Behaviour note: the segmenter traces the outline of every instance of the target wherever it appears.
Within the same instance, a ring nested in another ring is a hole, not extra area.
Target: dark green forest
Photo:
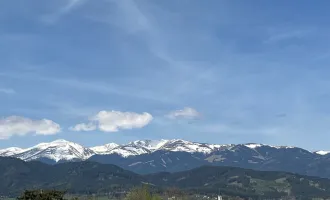
[[[69,194],[89,195],[96,194],[107,194],[114,191],[126,193],[136,186],[147,185],[152,191],[161,194],[169,188],[178,188],[188,194],[196,194],[215,195],[220,191],[221,195],[238,196],[245,198],[249,197],[254,199],[267,198],[276,198],[292,196],[310,199],[316,197],[320,197],[325,198],[330,197],[330,180],[324,178],[312,177],[283,172],[255,171],[254,170],[231,167],[225,167],[205,166],[191,170],[173,173],[169,173],[165,172],[146,175],[141,175],[125,170],[114,165],[109,165],[91,162],[75,162],[53,165],[49,165],[39,162],[25,162],[21,160],[13,158],[0,158],[0,196],[18,197],[24,190],[55,190],[64,191]]]

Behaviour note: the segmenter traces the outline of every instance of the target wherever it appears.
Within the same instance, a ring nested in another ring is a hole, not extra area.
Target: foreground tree
[[[21,196],[16,199],[19,200],[65,200],[64,198],[65,192],[61,191],[51,190],[26,190]]]

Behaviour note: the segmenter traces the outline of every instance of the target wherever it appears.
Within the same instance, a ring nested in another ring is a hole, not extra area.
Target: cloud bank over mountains
[[[141,113],[116,111],[114,110],[110,111],[102,110],[88,119],[88,122],[76,124],[68,129],[71,131],[77,132],[86,131],[117,132],[121,130],[139,129],[144,127],[151,123],[154,118],[151,113],[145,112]],[[0,119],[0,139],[7,139],[15,135],[24,136],[28,134],[43,135],[53,135],[59,133],[61,130],[61,126],[53,121],[48,119],[35,120],[28,118],[20,116],[10,116],[5,118]],[[186,107],[180,110],[172,111],[168,114],[164,116],[172,120],[187,119],[197,119],[202,115],[193,108]]]

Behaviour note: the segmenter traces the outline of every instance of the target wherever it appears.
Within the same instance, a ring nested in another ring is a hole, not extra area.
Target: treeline
[[[208,199],[215,199],[216,195],[207,196],[199,194],[194,194],[175,188],[170,188],[165,191],[161,192],[156,190],[150,189],[148,186],[144,185],[140,187],[135,187],[125,194],[120,196],[107,196],[100,199],[119,200],[198,200],[207,198]],[[99,197],[91,196],[77,196],[68,198],[65,191],[49,190],[25,190],[16,200],[97,200]],[[240,197],[235,195],[233,196],[222,196],[222,200],[253,200],[257,199],[264,200],[274,200],[278,199],[285,200],[308,199],[310,198],[299,198],[293,196],[289,196],[278,198],[271,198],[253,197],[255,198],[247,197]]]
[[[131,189],[144,183],[148,183],[152,194],[158,194],[162,197],[166,195],[168,187],[175,187],[185,191],[189,198],[197,194],[202,194],[208,196],[216,197],[220,188],[221,194],[229,196],[240,196],[241,198],[264,199],[277,199],[287,196],[295,196],[300,198],[304,197],[310,199],[315,197],[330,198],[330,180],[316,177],[311,177],[282,172],[266,172],[230,167],[225,167],[205,166],[191,170],[173,173],[161,173],[145,175],[141,175],[125,170],[113,165],[106,165],[90,162],[85,162],[67,163],[51,166],[38,162],[26,162],[13,158],[0,158],[0,195],[13,197],[18,195],[25,189],[33,189],[37,188],[61,190],[65,190],[70,194],[76,194],[80,196],[90,196],[94,194],[100,194],[108,197],[109,192],[115,193],[115,199],[118,196],[125,198],[127,193],[132,191]],[[38,195],[33,198],[42,198],[37,191],[28,195]],[[50,199],[58,198],[51,195]]]
[[[177,200],[187,200],[189,199],[187,195],[182,191],[178,189],[174,188],[169,189],[165,192],[161,194],[160,194],[155,191],[151,191],[148,186],[144,185],[140,187],[136,187],[132,189],[126,194],[123,196],[108,196],[108,199],[113,199],[136,200],[160,200],[165,199],[174,198]],[[25,190],[18,198],[17,196],[17,200],[75,200],[82,199],[78,196],[69,198],[64,197],[66,196],[66,192],[64,191],[50,190]],[[93,199],[93,197],[89,197],[88,199]]]

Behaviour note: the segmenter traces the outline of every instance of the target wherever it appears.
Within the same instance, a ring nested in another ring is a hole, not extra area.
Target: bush
[[[19,200],[67,200],[63,198],[66,192],[62,191],[50,190],[26,190],[21,196],[16,199]],[[79,198],[75,197],[70,200],[79,200],[77,199]]]
[[[155,194],[151,194],[147,186],[141,186],[143,187],[138,187],[131,190],[127,195],[125,199],[128,200],[161,200],[161,197]]]

